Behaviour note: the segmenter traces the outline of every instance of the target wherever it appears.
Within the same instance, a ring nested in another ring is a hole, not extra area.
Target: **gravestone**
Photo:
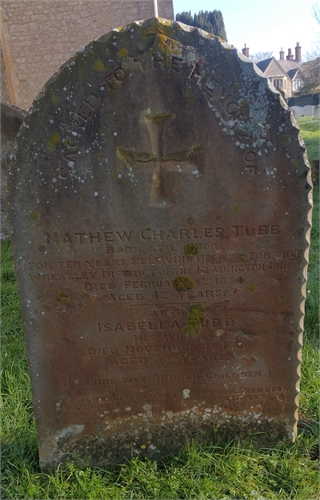
[[[258,435],[261,443],[294,438],[297,418],[306,273],[310,224],[310,177],[298,129],[285,102],[253,64],[215,36],[175,22],[152,19],[120,28],[94,41],[61,68],[37,97],[19,134],[10,179],[14,251],[28,353],[41,466],[52,469],[62,462],[101,466],[135,456],[157,458],[179,450],[189,436],[199,441],[210,440],[225,431],[238,436]]]
[[[0,181],[1,191],[1,224],[0,239],[3,240],[10,238],[10,229],[8,223],[7,194],[7,181],[9,165],[9,160],[11,152],[12,152],[15,139],[26,113],[18,107],[4,103],[0,103],[1,129],[1,177]]]

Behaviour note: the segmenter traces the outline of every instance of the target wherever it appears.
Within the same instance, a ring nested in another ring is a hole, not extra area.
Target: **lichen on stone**
[[[189,243],[184,246],[184,254],[187,256],[196,256],[200,253],[200,249],[198,245],[194,243]]]
[[[180,275],[181,276],[177,276],[172,282],[172,285],[174,289],[178,292],[182,292],[193,289],[194,287],[194,283],[189,277]]]
[[[189,312],[186,326],[183,330],[190,335],[190,336],[195,337],[200,333],[201,325],[201,321],[205,320],[205,315],[204,310],[201,304],[200,303],[196,303],[189,308]]]

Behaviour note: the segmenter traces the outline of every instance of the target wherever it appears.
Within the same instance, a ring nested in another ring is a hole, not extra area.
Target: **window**
[[[295,90],[299,90],[303,85],[303,80],[300,78],[296,78],[293,83],[293,89]]]
[[[273,82],[274,86],[279,89],[282,89],[283,87],[283,80],[281,79],[274,79]]]

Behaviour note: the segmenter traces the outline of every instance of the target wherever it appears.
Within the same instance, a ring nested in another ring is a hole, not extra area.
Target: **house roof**
[[[300,63],[295,61],[285,60],[277,60],[278,63],[287,74],[290,70],[298,68],[301,66],[301,61]]]
[[[274,57],[270,58],[260,62],[257,64],[259,68],[266,76],[271,77],[283,77],[287,75],[286,71],[285,71]]]
[[[261,61],[257,63],[256,63],[259,68],[262,72],[266,72],[265,71],[270,64],[274,57],[272,57],[265,60]]]
[[[293,80],[297,75],[299,72],[299,68],[294,68],[296,69],[292,69],[287,72],[288,76]]]
[[[272,57],[265,60],[258,62],[257,65],[262,72],[266,74],[266,76],[271,77],[283,76],[287,75],[291,80],[295,78],[299,72],[300,66],[301,68],[301,63],[294,61],[284,60],[277,60],[273,57]]]

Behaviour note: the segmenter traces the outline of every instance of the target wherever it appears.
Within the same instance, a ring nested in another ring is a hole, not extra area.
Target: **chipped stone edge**
[[[306,229],[305,238],[304,261],[304,266],[302,272],[302,278],[301,295],[302,299],[300,303],[300,309],[301,315],[299,321],[300,331],[298,335],[298,340],[300,347],[297,354],[297,375],[296,390],[297,394],[295,400],[295,404],[296,408],[294,412],[294,416],[295,422],[293,428],[293,442],[297,434],[297,428],[299,417],[299,405],[300,385],[301,375],[302,353],[303,344],[304,324],[305,310],[306,294],[308,275],[309,253],[311,238],[312,221],[313,199],[313,187],[311,175],[311,169],[309,165],[306,181],[309,186],[308,198],[309,206],[309,210],[307,216],[308,227]],[[306,155],[306,152],[304,155],[305,164],[308,166]]]

